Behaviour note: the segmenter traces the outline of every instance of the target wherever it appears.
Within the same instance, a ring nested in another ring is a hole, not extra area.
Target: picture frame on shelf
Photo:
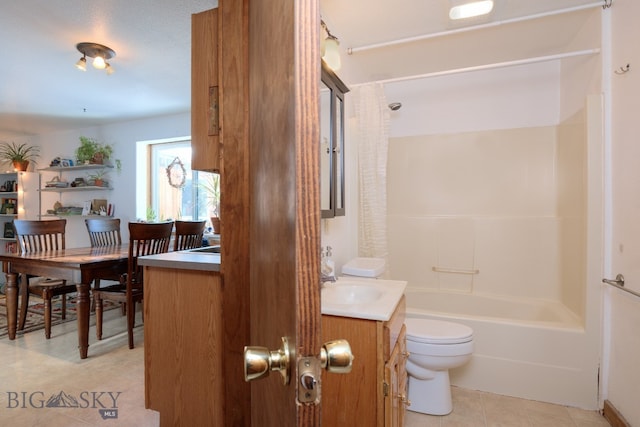
[[[8,222],[4,223],[4,232],[3,237],[12,239],[15,238],[14,228],[13,227],[13,223],[11,222]]]
[[[107,209],[107,200],[105,199],[93,199],[91,209],[93,213],[97,214],[101,214],[101,212],[105,212],[105,216],[106,215]]]
[[[13,215],[15,212],[15,204],[10,201],[4,201],[1,206],[0,209],[0,214]]]

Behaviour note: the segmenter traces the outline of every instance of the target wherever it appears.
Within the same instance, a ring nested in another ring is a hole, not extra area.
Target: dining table
[[[8,332],[9,339],[14,340],[16,335],[18,304],[18,295],[28,291],[26,280],[27,275],[67,280],[72,283],[79,281],[76,285],[77,291],[77,299],[76,306],[77,314],[78,346],[81,360],[87,358],[89,342],[90,292],[92,282],[97,278],[112,277],[127,273],[128,257],[128,244],[111,246],[71,248],[29,253],[0,253],[0,260],[7,278],[6,285],[6,301]],[[19,275],[24,276],[24,280],[18,280]]]

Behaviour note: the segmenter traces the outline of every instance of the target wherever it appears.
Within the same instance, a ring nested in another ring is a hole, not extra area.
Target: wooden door
[[[319,404],[297,404],[297,360],[304,356],[317,356],[320,352],[320,302],[319,273],[320,223],[319,183],[319,91],[320,75],[319,36],[319,6],[317,0],[251,0],[249,4],[249,82],[250,152],[249,159],[251,249],[250,253],[251,341],[247,345],[265,346],[272,350],[279,349],[283,335],[289,339],[291,355],[291,381],[284,386],[280,374],[272,373],[268,378],[251,382],[251,413],[253,426],[307,426],[320,425]]]
[[[220,43],[221,149],[221,225],[224,337],[225,344],[224,359],[225,397],[219,406],[224,407],[226,425],[281,426],[320,426],[320,405],[297,403],[297,360],[304,356],[317,356],[320,352],[320,304],[319,273],[320,224],[318,143],[319,139],[319,118],[318,91],[320,79],[319,39],[319,0],[219,0],[219,8],[222,39]],[[281,346],[281,336],[289,339],[292,362],[291,381],[284,386],[279,373],[248,384],[243,381],[243,345],[264,346],[274,351]]]

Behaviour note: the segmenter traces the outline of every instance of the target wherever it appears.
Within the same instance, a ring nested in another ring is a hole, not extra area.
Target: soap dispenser
[[[328,276],[335,278],[335,263],[333,259],[331,258],[332,254],[332,250],[331,246],[327,246],[326,249],[326,257],[325,264],[327,268],[328,274]]]

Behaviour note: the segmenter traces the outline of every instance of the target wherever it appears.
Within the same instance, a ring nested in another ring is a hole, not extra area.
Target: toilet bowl
[[[446,415],[452,411],[452,403],[449,376],[449,369],[460,367],[470,361],[474,347],[473,340],[473,330],[468,326],[451,322],[437,320],[408,318],[405,322],[406,328],[406,343],[409,354],[406,367],[409,378],[408,386],[409,410],[432,415]]]
[[[407,318],[405,322],[406,328],[406,344],[409,355],[406,365],[406,369],[409,376],[408,387],[409,410],[432,415],[446,415],[452,411],[452,404],[449,374],[449,369],[457,368],[469,362],[474,349],[473,338],[473,330],[468,326],[456,323],[438,320]],[[380,258],[355,258],[344,265],[342,271],[343,275],[376,278],[380,277],[385,271],[385,260]]]

